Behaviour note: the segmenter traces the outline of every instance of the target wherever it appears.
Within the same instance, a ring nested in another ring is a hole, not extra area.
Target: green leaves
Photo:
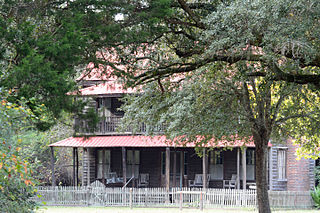
[[[0,107],[0,121],[1,125],[0,130],[0,203],[1,211],[8,212],[29,212],[35,208],[35,203],[29,199],[35,194],[33,187],[35,182],[32,177],[32,172],[30,168],[30,164],[24,159],[21,156],[21,143],[22,141],[20,137],[22,133],[29,127],[29,121],[34,118],[29,109],[25,109],[22,105],[10,103],[5,98],[4,91],[1,91],[2,97]]]
[[[320,207],[320,187],[316,187],[313,192],[312,190],[310,193],[313,200],[315,204],[315,206],[318,210]]]

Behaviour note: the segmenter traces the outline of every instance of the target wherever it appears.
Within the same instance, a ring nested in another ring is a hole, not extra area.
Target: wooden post
[[[181,151],[180,156],[180,190],[184,185],[184,151]]]
[[[173,159],[173,178],[172,187],[176,187],[176,181],[177,167],[176,168],[177,160],[177,153],[175,149]]]
[[[240,189],[240,147],[238,147],[237,152],[237,181],[236,179],[237,183],[237,189]]]
[[[83,152],[82,157],[82,174],[83,172],[82,177],[82,183],[81,181],[82,186],[85,186],[86,185],[84,171],[85,173],[85,154],[86,148],[82,148]]]
[[[132,174],[133,178],[132,183],[132,187],[135,187],[135,178],[136,180],[135,173],[135,151],[136,150],[132,149],[132,157],[133,155],[132,164],[132,169],[131,167],[132,170]]]
[[[132,207],[133,199],[133,190],[134,189],[130,188],[129,201],[129,205],[131,210],[133,206]]]
[[[203,165],[203,176],[202,174],[203,178],[203,187],[204,191],[206,189],[208,184],[207,181],[208,181],[207,178],[207,157],[206,148],[203,148],[203,155],[202,159]]]
[[[247,179],[246,174],[246,163],[247,165],[246,160],[246,150],[248,149],[244,148],[242,154],[242,173],[243,185],[243,189],[246,190],[246,177]]]
[[[126,148],[124,147],[122,147],[122,168],[123,172],[122,170],[123,176],[123,186],[125,186],[127,177],[126,176]]]
[[[170,185],[170,149],[168,146],[166,149],[166,187],[167,191],[169,191]]]
[[[54,162],[54,150],[52,146],[50,147],[51,155],[51,165],[52,179],[52,186],[55,187],[56,185],[55,175]]]
[[[200,194],[200,210],[203,211],[203,191],[201,191]]]
[[[105,148],[103,148],[102,151],[102,182],[105,186],[106,184],[105,169],[105,160],[106,162],[105,155]]]
[[[86,193],[86,198],[87,206],[91,205],[90,204],[90,198],[91,196],[90,195],[91,191],[90,193],[91,189],[89,185],[88,185]]]
[[[73,186],[76,186],[76,173],[75,168],[76,167],[75,163],[76,165],[75,160],[76,162],[75,157],[75,147],[73,147],[72,152],[73,150],[72,154],[73,164]]]
[[[268,187],[266,187],[270,190],[269,175],[268,176],[270,168],[269,161],[269,150],[271,149],[267,148],[266,161],[266,166],[267,164],[266,168],[267,172],[266,179],[268,180],[266,180]]]
[[[90,157],[89,148],[87,148],[87,186],[90,186]]]
[[[273,178],[272,167],[273,167],[272,160],[272,150],[273,150],[271,146],[268,150],[269,150],[269,190],[272,191],[273,189],[273,184],[272,180],[273,182],[272,176]]]
[[[182,191],[180,191],[180,192],[180,200],[179,207],[180,211],[182,211],[183,199],[182,195],[183,196]]]
[[[166,193],[167,191],[166,202],[169,203],[170,201],[169,191],[170,189],[170,149],[168,146],[166,149],[166,177],[165,175],[166,179]]]
[[[78,149],[76,146],[75,150],[76,164],[76,186],[80,185],[79,184],[79,160]]]

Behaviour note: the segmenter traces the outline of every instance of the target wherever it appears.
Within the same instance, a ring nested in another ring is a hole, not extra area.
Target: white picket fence
[[[245,207],[250,208],[256,208],[257,204],[255,190],[214,189],[208,189],[204,191],[197,188],[172,188],[170,192],[163,188],[125,188],[85,187],[38,187],[37,190],[38,195],[33,198],[34,201],[48,205],[79,206],[89,205],[96,206],[119,206],[142,207],[178,207],[183,208],[185,207],[206,208]],[[310,208],[314,205],[309,192],[296,192],[280,191],[282,192],[269,191],[270,205],[277,208]]]

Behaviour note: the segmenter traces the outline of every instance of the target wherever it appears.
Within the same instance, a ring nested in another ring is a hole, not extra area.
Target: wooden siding
[[[94,182],[96,178],[96,150],[93,148],[85,148],[83,151],[83,172],[82,185],[85,186],[87,185],[88,181],[88,163],[90,166],[90,176],[89,174],[90,179],[90,183]],[[89,153],[89,160],[88,157],[88,151]]]

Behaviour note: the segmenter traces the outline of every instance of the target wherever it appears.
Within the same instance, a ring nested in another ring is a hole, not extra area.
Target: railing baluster
[[[75,129],[76,133],[83,134],[104,134],[113,133],[117,132],[117,128],[120,126],[121,120],[123,116],[104,116],[106,117],[101,117],[99,122],[98,122],[96,127],[93,127],[89,125],[89,120],[85,119],[75,118]],[[137,133],[142,133],[147,131],[147,125],[144,123],[140,123],[142,124],[138,125]],[[161,133],[165,130],[166,126],[165,124],[161,124],[154,129],[160,133]],[[125,134],[130,133],[134,130],[133,129],[130,125],[124,132]]]

